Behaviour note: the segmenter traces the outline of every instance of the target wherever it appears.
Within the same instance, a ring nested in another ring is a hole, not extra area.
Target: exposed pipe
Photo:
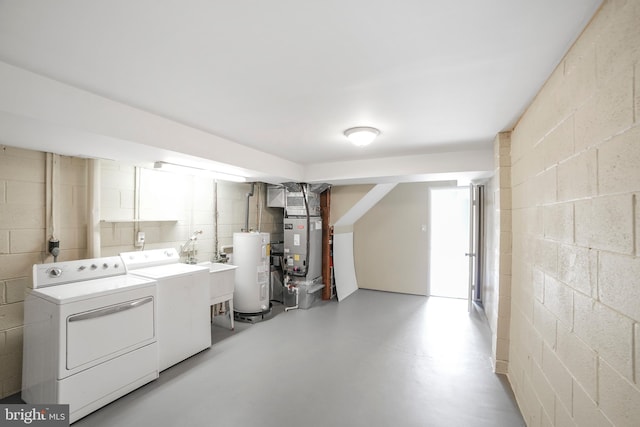
[[[181,247],[182,247],[182,253],[186,252],[189,246],[194,244],[194,243],[197,239],[198,234],[203,234],[203,230],[196,230],[196,231],[191,234],[191,235]]]
[[[46,233],[45,237],[47,250],[45,251],[43,263],[47,256],[47,253],[51,254],[56,262],[60,252],[59,244],[59,240],[56,234],[58,229],[58,222],[57,215],[59,212],[59,208],[55,194],[55,186],[57,185],[59,174],[59,155],[51,153],[47,153],[46,160],[46,183],[45,187]]]
[[[135,247],[135,242],[140,231],[140,224],[139,222],[140,218],[141,181],[141,168],[135,165],[134,170],[134,219],[134,245]],[[144,250],[144,243],[139,250]]]
[[[101,165],[99,159],[88,159],[88,204],[87,209],[88,213],[87,224],[87,258],[97,258],[101,256],[100,223],[100,191]]]
[[[299,289],[297,286],[291,285],[287,282],[289,282],[289,278],[287,275],[285,278],[285,287],[288,290],[289,294],[294,293],[295,293],[295,305],[290,307],[285,307],[284,311],[287,312],[291,310],[294,310],[299,308]]]
[[[181,254],[187,254],[187,259],[186,264],[196,264],[197,260],[195,256],[196,250],[195,244],[197,240],[197,236],[200,234],[203,234],[203,230],[194,231],[187,241],[182,245],[180,250]],[[189,251],[189,247],[192,249]]]
[[[213,199],[214,233],[214,247],[213,262],[217,262],[220,258],[220,254],[218,246],[219,245],[218,230],[218,186],[218,182],[214,178],[213,187]]]
[[[305,206],[306,214],[306,247],[305,268],[305,272],[304,276],[306,277],[308,273],[309,268],[310,246],[310,215],[307,197],[305,190],[305,184],[301,183],[300,185],[302,193]]]
[[[249,203],[249,199],[254,195],[254,191],[255,183],[251,182],[251,188],[250,192],[246,193],[246,203],[245,222],[243,231],[248,232],[249,230],[249,207],[250,209]]]
[[[262,208],[263,204],[262,202],[263,186],[260,182],[258,185],[258,190],[256,206],[257,216],[256,220],[257,226],[257,231],[260,232],[263,230],[261,229],[262,223]]]

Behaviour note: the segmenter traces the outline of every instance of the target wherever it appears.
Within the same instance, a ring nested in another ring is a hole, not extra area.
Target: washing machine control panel
[[[120,254],[124,263],[129,271],[144,268],[175,263],[179,263],[180,257],[178,251],[174,248],[166,248],[164,249],[157,249],[141,251],[125,252]]]

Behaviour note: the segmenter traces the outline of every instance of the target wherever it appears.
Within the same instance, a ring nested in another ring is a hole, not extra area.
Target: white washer
[[[121,253],[121,256],[129,273],[156,280],[158,289],[158,342],[160,371],[165,369],[211,346],[211,328],[209,312],[210,291],[209,286],[209,269],[201,266],[179,263],[179,256],[174,248]]]
[[[33,267],[33,289],[27,292],[24,305],[24,331],[22,399],[30,404],[70,404],[70,422],[74,422],[108,403],[157,378],[159,373],[156,328],[156,281],[127,274],[120,256],[49,264],[40,264]]]

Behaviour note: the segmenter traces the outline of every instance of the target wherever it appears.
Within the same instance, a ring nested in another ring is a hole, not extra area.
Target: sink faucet
[[[189,238],[182,246],[181,253],[187,255],[187,259],[186,264],[196,264],[197,262],[196,253],[196,249],[195,245],[197,238],[198,234],[202,234],[204,230],[198,230],[193,233]],[[189,246],[191,248],[189,251]]]

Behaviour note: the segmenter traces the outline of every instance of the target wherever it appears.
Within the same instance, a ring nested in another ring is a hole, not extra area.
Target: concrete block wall
[[[496,336],[498,315],[499,311],[498,305],[499,285],[498,277],[500,268],[499,259],[500,217],[495,198],[497,189],[499,185],[499,175],[494,173],[494,176],[486,182],[485,187],[484,207],[485,217],[485,240],[484,273],[481,290],[484,312],[487,318],[493,336]],[[492,364],[495,364],[495,358],[492,358]]]
[[[134,222],[110,222],[120,220],[134,220],[135,192],[135,170],[133,166],[121,164],[116,162],[101,160],[100,165],[100,206],[99,210],[101,223],[100,232],[101,256],[108,256],[116,255],[121,252],[135,250],[134,241]],[[154,241],[150,235],[149,241]]]
[[[59,229],[56,237],[60,240],[60,250],[59,260],[79,259],[85,257],[87,246],[87,159],[63,156],[56,156],[59,162],[59,184],[54,183],[54,196],[57,205],[60,210],[56,215]],[[44,262],[53,262],[53,258],[49,256]]]
[[[486,255],[485,266],[485,276],[483,286],[483,304],[492,334],[492,365],[496,373],[507,373],[509,355],[510,325],[511,286],[512,222],[511,210],[512,198],[511,194],[510,133],[499,133],[494,142],[494,156],[495,172],[493,178],[487,183],[485,192],[486,234],[485,251]]]
[[[0,396],[8,395],[20,389],[21,381],[23,309],[24,287],[31,285],[31,265],[42,261],[45,233],[45,154],[0,145]]]
[[[513,232],[512,293],[508,376],[528,426],[640,426],[640,244],[638,198],[640,189],[640,1],[609,0],[605,2],[584,32],[560,63],[514,129],[511,136],[512,227]]]
[[[20,391],[21,381],[23,309],[25,290],[32,286],[32,264],[53,261],[47,252],[47,241],[52,233],[61,241],[61,251],[59,259],[76,259],[83,256],[86,250],[86,218],[84,214],[86,201],[86,160],[56,156],[50,159],[56,178],[52,189],[57,204],[65,207],[66,214],[55,218],[56,227],[48,230],[46,226],[46,194],[45,190],[47,155],[43,153],[6,146],[0,146],[0,397]]]

